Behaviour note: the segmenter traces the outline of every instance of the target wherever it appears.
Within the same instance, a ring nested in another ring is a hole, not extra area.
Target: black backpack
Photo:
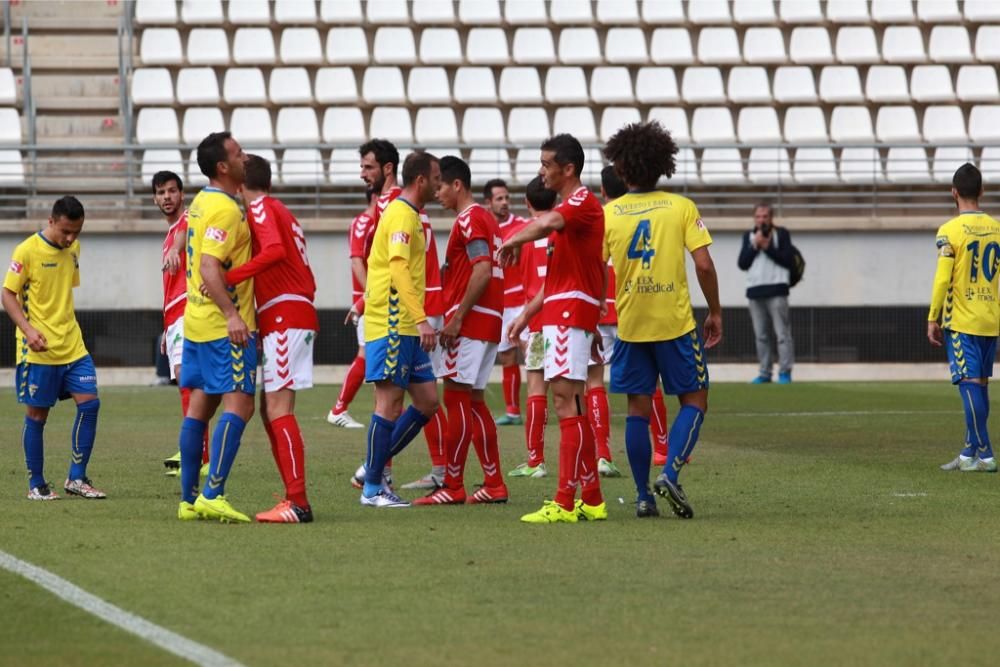
[[[793,245],[792,244],[793,262],[790,272],[789,286],[794,287],[802,280],[805,269],[806,263],[801,253],[798,248]]]

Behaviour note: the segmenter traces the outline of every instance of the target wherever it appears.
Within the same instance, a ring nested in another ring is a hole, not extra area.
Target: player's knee
[[[83,401],[77,404],[77,408],[79,412],[96,415],[100,409],[100,399],[95,397],[89,400]]]

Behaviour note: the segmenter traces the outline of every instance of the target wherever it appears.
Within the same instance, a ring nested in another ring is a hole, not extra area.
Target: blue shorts
[[[15,377],[15,387],[19,403],[40,408],[50,408],[59,400],[67,399],[73,394],[98,394],[96,371],[90,354],[68,364],[51,365],[23,362],[17,366]]]
[[[366,382],[390,381],[405,390],[411,383],[416,384],[436,381],[430,357],[420,346],[420,336],[401,336],[385,337],[366,342],[365,348],[366,364]]]
[[[226,338],[205,342],[194,342],[185,338],[182,353],[180,386],[184,388],[199,389],[210,395],[217,395],[238,392],[254,395],[256,390],[256,375],[258,363],[257,340],[256,333],[252,333],[246,346],[238,346],[233,344]]]
[[[655,392],[657,379],[661,377],[664,394],[681,395],[709,388],[709,376],[701,340],[696,329],[673,340],[650,342],[628,342],[616,340],[611,360],[610,389],[613,393],[651,395]]]
[[[993,336],[981,336],[945,330],[944,335],[945,343],[953,384],[969,379],[992,377],[994,360],[996,355],[997,337]]]

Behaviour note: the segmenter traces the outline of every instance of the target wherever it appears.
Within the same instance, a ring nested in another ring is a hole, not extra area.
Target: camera
[[[756,226],[755,229],[756,232],[760,232],[764,236],[769,236],[771,232],[772,228],[771,224],[767,223],[768,224],[764,224]]]

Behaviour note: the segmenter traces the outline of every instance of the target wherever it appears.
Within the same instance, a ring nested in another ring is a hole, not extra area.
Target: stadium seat
[[[928,61],[920,29],[916,26],[903,26],[893,25],[887,27],[883,33],[882,52],[884,60],[889,63],[922,63]]]
[[[12,106],[16,104],[17,100],[17,90],[12,68],[0,67],[0,105],[7,105]],[[134,74],[133,76],[133,88],[134,86]],[[159,94],[163,95],[162,90]],[[172,90],[170,96],[172,99]],[[167,79],[169,82],[169,74]]]
[[[808,147],[796,149],[795,159],[792,165],[792,178],[797,183],[807,185],[837,183],[838,178],[834,156],[832,149],[827,147]]]
[[[644,32],[638,28],[613,27],[608,30],[606,38],[604,52],[607,62],[613,64],[644,64],[650,61]]]
[[[856,67],[847,65],[840,66],[828,66],[823,68],[820,75],[819,88],[819,96],[825,103],[864,103],[865,99],[862,89],[861,80]]]
[[[147,107],[139,110],[136,119],[135,134],[136,142],[140,144],[176,144],[179,140],[179,127],[176,113],[173,108]],[[17,110],[12,109],[7,110],[0,110],[0,116],[13,113],[13,118],[17,118]],[[8,117],[6,121],[0,119],[0,127],[9,126],[12,120]],[[20,143],[20,121],[17,119],[18,136],[18,143]]]
[[[568,104],[585,104],[589,102],[586,79],[582,67],[551,67],[547,69],[545,84],[545,98],[547,102],[557,105]]]
[[[659,183],[665,186],[669,184],[683,185],[690,184],[697,184],[700,180],[698,173],[698,162],[693,149],[686,147],[681,147],[675,157],[675,173],[668,179],[661,177]]]
[[[995,63],[1000,62],[1000,26],[996,25],[990,25],[988,26],[981,26],[977,31],[975,47],[976,55],[977,60],[981,62]]]
[[[763,144],[782,143],[782,137],[779,125],[777,113],[773,107],[766,106],[764,107],[744,107],[739,110],[737,122],[737,135],[740,142],[747,144]]]
[[[922,141],[918,126],[916,112],[912,106],[883,106],[878,109],[875,126],[878,141],[888,143],[912,143]]]
[[[490,179],[499,178],[508,181],[512,180],[510,157],[506,149],[490,148],[472,148],[469,154],[468,162],[472,175],[472,181],[474,185],[483,185]]]
[[[406,104],[406,96],[404,82],[401,70],[397,67],[383,67],[373,66],[365,69],[362,85],[362,97],[368,104]]]
[[[765,185],[790,182],[792,179],[788,148],[761,148],[755,147],[750,150],[747,163],[747,172],[748,180],[752,183]]]
[[[827,132],[826,119],[822,108],[811,106],[797,106],[788,108],[785,113],[783,126],[785,141],[790,144],[819,143],[824,143],[830,140]]]
[[[140,59],[144,65],[181,65],[184,61],[179,32],[174,28],[149,28],[142,31],[140,43]]]
[[[270,144],[274,142],[274,136],[270,111],[262,107],[241,107],[233,110],[230,119],[228,128],[242,145],[265,144]]]
[[[368,22],[372,24],[384,24],[405,25],[409,24],[410,20],[407,0],[369,0],[365,3]]]
[[[704,183],[712,185],[729,184],[743,184],[745,180],[742,159],[739,149],[735,148],[707,148],[702,151],[701,162],[701,179]]]
[[[137,106],[160,105],[171,105],[175,103],[173,83],[169,71],[165,68],[139,68],[133,71],[131,86],[131,97],[133,104]],[[16,92],[13,77],[10,69],[0,69],[0,74],[5,81],[4,89],[9,85],[9,91],[5,89],[4,99],[0,100],[0,104],[13,105],[16,100]],[[9,77],[9,83],[5,80]]]
[[[875,33],[871,26],[852,26],[840,28],[837,33],[836,44],[836,53],[838,62],[846,64],[872,64],[881,62]]]
[[[834,143],[868,143],[875,142],[870,113],[866,107],[856,106],[838,106],[833,109],[830,118],[830,137]]]
[[[511,143],[520,144],[536,144],[543,141],[551,135],[548,114],[545,108],[537,107],[517,107],[510,110],[507,123],[507,138]]]
[[[774,99],[781,103],[814,103],[818,101],[815,82],[812,70],[809,66],[786,66],[777,68],[774,73]]]
[[[469,63],[483,65],[505,65],[510,63],[510,59],[507,38],[503,29],[497,28],[471,28],[468,33],[465,54]]]
[[[727,95],[729,100],[737,104],[763,104],[772,102],[767,71],[763,66],[747,67],[743,66],[731,68],[727,84]]]
[[[516,152],[515,163],[515,177],[518,182],[525,184],[529,182],[538,175],[540,168],[540,151],[537,147],[520,149]]]
[[[476,26],[483,25],[499,25],[503,23],[499,0],[459,0],[458,13],[460,24]]]
[[[597,22],[604,25],[632,25],[640,23],[640,16],[637,0],[597,0],[596,9],[596,14]]]
[[[856,147],[846,147],[841,151],[839,168],[841,180],[851,184],[871,184],[884,182],[885,178],[882,169],[881,157],[875,148],[855,146]]]
[[[960,107],[951,105],[943,105],[941,106],[928,106],[923,112],[922,134],[925,142],[932,144],[964,143],[968,141],[968,135],[966,131],[964,115]]]
[[[818,0],[778,0],[779,16],[782,23],[791,24],[801,24],[824,23],[824,17],[820,1]]]
[[[628,68],[624,67],[595,67],[591,72],[590,93],[590,99],[597,104],[634,104],[634,97],[632,87],[632,80]]]
[[[604,59],[596,30],[592,28],[565,28],[561,30],[559,41],[559,59],[563,64],[582,65],[594,65],[602,63]]]
[[[512,50],[514,62],[520,64],[552,64],[556,62],[555,48],[548,28],[518,28],[514,33]],[[505,6],[518,5],[522,3],[509,3]]]
[[[684,70],[681,88],[683,100],[689,104],[718,104],[727,102],[721,71],[718,67],[689,67]]]
[[[226,33],[222,28],[194,28],[189,32],[186,51],[188,63],[194,65],[229,65],[230,61],[229,45]]]
[[[1000,101],[1000,87],[998,87],[998,80],[996,68],[985,65],[965,65],[958,70],[956,88],[958,99],[964,102],[991,102]]]
[[[847,23],[854,23],[867,24],[871,22],[867,0],[829,0],[826,4],[826,17],[829,22],[842,24]]]
[[[743,45],[743,59],[749,64],[782,64],[787,62],[784,38],[779,28],[773,27],[751,27],[745,31]]]
[[[600,183],[600,173],[604,166],[603,157],[600,149],[596,148],[584,148],[585,159],[584,166],[581,175],[581,179],[583,183],[598,187]]]
[[[911,0],[872,0],[871,16],[873,21],[877,23],[895,24],[896,23],[911,23],[915,21],[915,17],[913,13],[913,6]]]
[[[172,26],[176,25],[178,21],[177,10],[177,4],[175,0],[136,0],[134,11],[134,21],[140,25],[168,25]]]
[[[704,144],[735,143],[736,137],[731,113],[728,108],[703,106],[694,109],[691,126],[691,135],[695,143]]]
[[[373,61],[378,64],[413,65],[416,60],[416,49],[413,34],[409,27],[381,27],[376,30],[373,48]],[[371,10],[371,5],[369,5],[369,13]]]
[[[970,147],[956,146],[935,147],[932,160],[932,177],[935,182],[951,184],[956,169],[966,163],[974,163],[974,157]]]
[[[520,0],[517,2],[506,2],[502,3],[504,7],[504,16],[506,23],[513,26],[530,25],[543,25],[548,23],[548,16],[544,0]]]
[[[908,102],[910,98],[906,74],[902,66],[893,66],[879,65],[870,67],[866,79],[866,96],[870,101],[879,103],[900,102]]]
[[[290,148],[283,152],[280,168],[280,178],[282,183],[288,185],[313,185],[322,184],[325,180],[325,174],[321,155],[318,149],[311,148]]]
[[[458,143],[458,128],[454,110],[450,107],[423,107],[417,110],[414,132],[416,141],[424,145],[433,144]]]
[[[425,28],[421,34],[419,51],[420,61],[426,64],[451,65],[462,64],[464,57],[458,31],[452,28]]]
[[[818,65],[819,64],[829,64],[834,62],[833,54],[828,31],[823,27],[795,27],[791,34],[789,46],[789,57],[793,63]]]
[[[204,25],[211,25],[222,24],[224,20],[221,0],[183,0],[181,7],[181,19],[185,24]]]
[[[449,0],[413,0],[411,11],[413,22],[419,25],[450,25],[455,23],[454,3]]]
[[[680,101],[677,82],[673,68],[667,67],[642,67],[637,71],[635,91],[637,101],[643,104],[655,104],[676,103]]]
[[[643,22],[651,25],[674,24],[683,24],[686,20],[684,6],[681,0],[642,0],[641,13]]]
[[[917,17],[920,22],[931,23],[956,23],[962,21],[962,15],[959,9],[957,0],[917,0],[916,5]]]
[[[503,118],[500,110],[494,107],[469,107],[464,111],[461,129],[462,142],[469,144],[483,144],[492,145],[504,143],[506,139]]]
[[[364,30],[359,27],[335,27],[328,31],[326,42],[326,56],[328,63],[336,65],[369,65],[369,56],[368,41]]]
[[[316,4],[313,0],[274,0],[274,18],[276,23],[281,24],[290,24],[315,25],[317,21]]]
[[[267,97],[264,79],[261,69],[255,67],[243,68],[230,67],[226,69],[223,85],[223,98],[227,104],[267,104]]]
[[[315,65],[323,63],[323,51],[318,30],[314,28],[285,28],[282,32],[280,42],[280,54],[281,60],[284,64],[305,65]]]
[[[947,63],[966,63],[973,62],[973,58],[968,31],[962,26],[955,26],[937,25],[932,28],[929,39],[928,52],[929,57],[932,62]]]
[[[386,138],[393,142],[406,143],[413,143],[413,136],[410,112],[407,108],[399,107],[376,107],[371,114],[369,124],[369,132],[367,136]],[[352,141],[356,142],[359,136],[366,136],[362,134],[353,136]]]
[[[378,137],[374,134],[367,134],[361,110],[355,107],[328,107],[324,113],[322,129],[322,138],[324,143],[357,143],[359,138],[368,136]],[[357,165],[357,158],[354,163]]]
[[[447,73],[443,67],[415,67],[410,70],[407,80],[407,97],[410,103],[416,105],[443,104],[451,104],[451,98]],[[456,93],[459,89],[458,81],[456,77]]]
[[[992,147],[988,146],[983,148],[980,156],[979,165],[984,181],[993,183],[1000,182],[1000,147]],[[951,178],[947,179],[950,183]]]
[[[207,108],[193,107],[187,109],[184,113],[182,124],[182,138],[184,144],[198,145],[208,134],[225,130],[225,124],[221,110],[217,108]]]
[[[590,2],[579,2],[579,0],[551,0],[549,10],[551,21],[557,25],[588,25],[593,23],[593,16]]]
[[[177,78],[176,92],[177,102],[181,105],[200,105],[204,104],[217,105],[220,99],[218,81],[215,71],[209,67],[202,68],[186,68],[179,71]]]
[[[320,18],[323,23],[340,25],[349,24],[363,24],[365,21],[361,0],[321,0],[320,5]]]
[[[18,145],[22,143],[22,131],[21,120],[17,110],[12,108],[0,109],[0,145]],[[163,143],[157,141],[147,140],[139,143]],[[140,114],[144,111],[148,111],[148,109],[143,109]]]
[[[240,65],[275,65],[276,57],[272,32],[267,28],[240,28],[236,31],[233,43],[233,61]]]
[[[943,102],[955,100],[955,94],[952,85],[952,77],[949,68],[944,65],[919,65],[914,67],[911,74],[910,91],[913,100],[920,102]]]
[[[184,174],[184,165],[180,150],[174,149],[165,149],[161,150],[143,150],[141,161],[141,176],[143,183],[150,183],[157,172],[164,170],[168,170],[178,174]],[[0,184],[4,184],[5,178],[0,173]],[[0,155],[8,154],[8,151],[0,151]]]
[[[1000,105],[977,105],[972,108],[969,114],[969,137],[974,142],[995,142],[1000,140]]]
[[[925,147],[900,147],[896,146],[889,148],[886,160],[886,177],[890,182],[899,183],[926,183],[931,181]]]
[[[730,13],[729,4],[727,0],[698,0],[698,2],[692,2],[687,5],[688,9],[688,20],[695,25],[718,24],[722,24],[729,25],[732,21]]]
[[[774,3],[770,0],[734,0],[732,9],[733,21],[737,24],[777,24],[777,18],[775,11]]]
[[[675,142],[680,143],[686,143],[691,140],[691,136],[687,114],[686,110],[682,107],[678,106],[673,106],[669,107],[652,107],[649,111],[646,118],[647,122],[655,120],[660,122],[663,127],[670,132]]]
[[[332,104],[355,104],[359,102],[358,89],[354,71],[351,67],[325,67],[317,70],[315,78],[315,94],[316,102],[323,105]]]
[[[314,101],[309,75],[305,67],[291,67],[287,68],[274,68],[271,72],[268,89],[270,102],[279,106],[285,105],[310,104]]]
[[[702,29],[699,34],[697,51],[699,62],[706,64],[740,64],[742,60],[739,44],[735,30],[730,27],[708,27]]]
[[[568,133],[573,135],[582,143],[594,143],[598,141],[598,137],[594,120],[593,111],[588,107],[562,107],[555,110],[553,122],[553,133]]]
[[[269,0],[242,0],[239,2],[226,2],[228,23],[235,25],[269,25],[271,21],[270,3]],[[195,0],[194,4],[200,4]]]
[[[543,101],[541,85],[537,68],[532,67],[506,67],[501,71],[499,85],[499,96],[501,101],[506,104],[541,104]]]
[[[202,187],[209,183],[208,178],[203,175],[197,162],[197,150],[191,150],[188,157],[185,184],[189,189],[196,187]]]
[[[964,17],[968,21],[976,23],[984,23],[1000,21],[1000,6],[993,0],[966,0],[963,4]]]
[[[694,59],[689,31],[684,28],[657,28],[653,33],[650,44],[650,57],[653,63],[664,65],[680,65],[693,63]]]
[[[328,171],[330,182],[335,185],[347,185],[360,186],[362,182],[359,177],[359,157],[356,149],[348,148],[334,148],[331,152]]]
[[[602,142],[606,142],[620,129],[628,124],[641,122],[641,117],[638,109],[631,107],[621,107],[609,106],[604,109],[601,116],[600,131],[600,138]]]

